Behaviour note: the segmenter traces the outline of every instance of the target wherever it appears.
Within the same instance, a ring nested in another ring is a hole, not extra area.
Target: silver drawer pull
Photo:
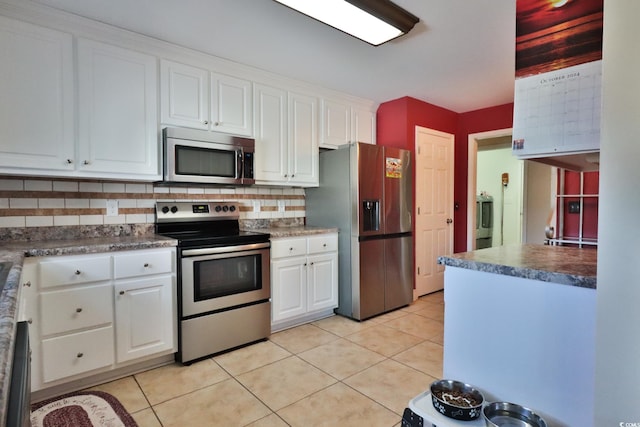
[[[32,282],[28,281],[22,285],[26,287],[31,287],[31,283]]]
[[[324,242],[323,247],[325,247],[326,249],[327,245],[326,242],[325,244]]]
[[[144,263],[144,268],[149,268],[150,266],[150,264],[148,263]]]
[[[79,353],[77,353],[77,358],[81,358],[85,355],[81,352]]]
[[[75,273],[75,275],[80,275],[81,273],[81,271],[80,270],[76,270]]]
[[[125,293],[125,291],[119,291],[119,295],[124,295]]]
[[[76,308],[76,313],[80,313],[84,310],[82,308]]]

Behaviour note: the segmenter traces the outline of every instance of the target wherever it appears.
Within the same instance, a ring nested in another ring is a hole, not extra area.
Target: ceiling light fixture
[[[280,3],[326,24],[375,46],[378,46],[409,32],[420,19],[388,0],[274,0]]]

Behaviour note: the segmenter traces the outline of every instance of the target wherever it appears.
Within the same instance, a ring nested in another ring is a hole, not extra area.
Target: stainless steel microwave
[[[198,130],[178,128],[164,128],[163,133],[164,163],[164,182],[171,183],[201,183],[235,185],[249,185],[254,183],[254,164],[253,160],[255,144],[253,139],[220,133]]]

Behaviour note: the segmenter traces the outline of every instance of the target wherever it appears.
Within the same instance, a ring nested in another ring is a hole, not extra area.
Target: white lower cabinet
[[[21,318],[30,322],[30,340],[32,347],[32,391],[37,391],[113,370],[157,356],[170,354],[176,351],[176,315],[175,278],[176,264],[175,247],[117,252],[112,255],[104,254],[75,255],[26,258],[23,270],[22,282],[24,289],[20,303]]]
[[[272,330],[276,330],[315,320],[330,315],[338,304],[338,266],[337,233],[327,233],[307,237],[281,238],[272,239],[271,244]]]
[[[120,363],[166,350],[171,350],[174,346],[173,331],[174,317],[170,315],[172,313],[174,280],[169,274],[155,278],[115,282],[115,322],[117,326],[116,333],[116,362]]]

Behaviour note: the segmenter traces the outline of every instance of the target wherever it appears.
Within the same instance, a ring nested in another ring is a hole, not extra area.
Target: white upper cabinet
[[[51,169],[59,171],[72,171],[74,167],[74,80],[72,35],[5,18],[0,16],[0,50],[2,57],[0,64],[0,146],[0,171],[7,172],[22,169]]]
[[[79,38],[78,42],[79,114],[79,167],[82,172],[111,173],[122,174],[128,177],[134,175],[160,179],[157,109],[157,65],[155,57],[102,43]]]
[[[289,154],[286,123],[287,111],[287,94],[285,90],[263,85],[255,84],[255,136],[256,140],[254,164],[255,177],[257,181],[266,181],[276,183],[287,183],[289,171]]]
[[[161,120],[163,124],[207,130],[209,129],[209,74],[208,70],[165,60],[161,60]]]
[[[215,131],[230,133],[238,135],[253,136],[252,82],[223,74],[211,73],[211,129]]]
[[[290,182],[303,186],[319,186],[319,175],[318,171],[319,165],[318,128],[317,122],[318,112],[318,102],[316,97],[289,92],[289,112],[288,116],[289,122],[289,160]]]
[[[255,136],[256,140],[255,165],[256,181],[264,184],[279,185],[318,186],[318,164],[319,158],[317,136],[317,97],[295,93],[265,85],[255,84]]]
[[[253,118],[252,81],[213,72],[201,67],[183,64],[167,60],[161,60],[161,120],[164,125],[186,127],[228,133],[245,136],[253,136]]]
[[[322,124],[321,147],[331,148],[335,148],[350,142],[351,134],[351,113],[349,105],[341,102],[324,99],[322,101]]]
[[[363,142],[371,144],[376,144],[376,112],[365,108],[353,107],[351,112],[352,130],[352,142]]]
[[[159,155],[157,107],[157,67],[155,57],[82,38],[77,39],[76,63],[74,59],[73,35],[6,18],[0,16],[0,51],[4,52],[0,66],[0,99],[0,172],[9,174],[144,180],[154,181],[161,178]]]
[[[342,145],[354,142],[362,142],[375,144],[376,127],[375,110],[367,107],[352,103],[348,100],[328,99],[326,98],[322,100],[321,138],[320,145],[321,148],[336,148]]]

